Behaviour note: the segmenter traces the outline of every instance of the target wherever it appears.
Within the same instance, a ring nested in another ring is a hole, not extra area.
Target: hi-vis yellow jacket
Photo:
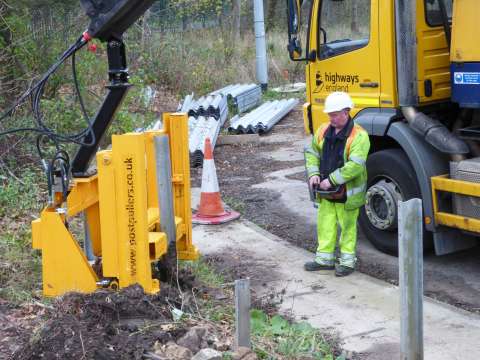
[[[346,184],[347,198],[345,205],[345,209],[354,209],[363,206],[365,202],[365,195],[367,180],[366,162],[370,146],[368,133],[359,125],[355,124],[346,142],[344,153],[344,165],[334,171],[329,175],[329,179],[332,185],[337,185]],[[305,154],[308,177],[316,175],[320,175],[320,164],[325,133],[330,124],[326,123],[318,129],[312,139],[311,145],[305,149]]]

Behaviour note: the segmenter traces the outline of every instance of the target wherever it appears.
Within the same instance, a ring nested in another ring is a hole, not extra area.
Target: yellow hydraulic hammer
[[[159,207],[154,140],[155,136],[168,135],[170,150],[174,216],[176,235],[177,258],[183,260],[196,260],[199,254],[192,242],[190,195],[190,175],[188,145],[188,122],[186,114],[164,114],[162,130],[112,136],[112,149],[97,152],[97,175],[86,178],[75,178],[66,203],[44,208],[39,219],[32,222],[33,247],[42,251],[43,292],[45,296],[56,296],[72,291],[87,293],[106,286],[121,288],[137,283],[141,285],[147,293],[159,292],[159,281],[152,276],[152,262],[156,262],[166,253],[169,239],[162,230]],[[81,212],[85,212],[93,253],[101,261],[101,271],[96,272],[68,228],[68,220]]]

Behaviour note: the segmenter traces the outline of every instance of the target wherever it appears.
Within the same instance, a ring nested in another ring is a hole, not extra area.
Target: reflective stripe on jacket
[[[350,135],[347,140],[344,151],[344,165],[331,173],[329,179],[332,185],[337,185],[346,184],[347,194],[347,200],[345,204],[345,209],[353,209],[358,208],[364,205],[367,180],[366,162],[370,146],[368,133],[359,125],[355,124]],[[310,147],[306,148],[305,153],[307,172],[309,177],[316,175],[320,175],[319,171],[325,132],[329,126],[328,122],[319,128],[313,137]]]

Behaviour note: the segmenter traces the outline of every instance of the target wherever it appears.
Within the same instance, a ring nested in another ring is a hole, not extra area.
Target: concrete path
[[[315,327],[332,329],[340,335],[345,350],[364,353],[367,359],[392,359],[399,358],[400,327],[399,320],[399,292],[397,287],[375,279],[360,273],[355,273],[345,278],[336,278],[331,271],[308,273],[303,270],[303,263],[312,259],[312,254],[292,245],[245,220],[240,220],[228,224],[215,226],[193,226],[193,239],[202,254],[225,254],[237,252],[248,258],[248,263],[268,264],[259,268],[265,270],[265,278],[274,279],[265,285],[260,282],[254,282],[254,289],[258,294],[267,291],[281,292],[285,290],[284,300],[280,307],[281,312],[290,313],[296,318],[306,320]],[[474,360],[480,359],[480,316],[425,298],[424,307],[424,337],[425,359],[438,360],[469,359]],[[198,188],[194,193],[193,205],[198,197]]]

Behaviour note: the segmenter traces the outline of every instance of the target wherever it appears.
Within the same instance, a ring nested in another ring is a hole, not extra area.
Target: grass
[[[229,195],[224,195],[222,198],[225,204],[227,205],[232,209],[237,211],[242,214],[244,214],[245,213],[246,205],[244,202],[234,197],[228,196]]]
[[[208,262],[201,258],[198,261],[194,262],[189,261],[180,263],[181,268],[190,270],[201,284],[205,285],[211,288],[220,289],[228,295],[226,296],[232,298],[231,290],[225,286],[226,281],[223,275],[218,273]],[[210,298],[199,298],[200,314],[203,318],[216,323],[232,324],[234,320],[234,307],[226,301],[220,301]]]
[[[25,170],[18,180],[11,178],[0,183],[0,225],[2,229],[0,236],[0,297],[14,304],[18,304],[29,300],[36,295],[39,289],[41,268],[41,260],[37,251],[31,249],[31,226],[30,222],[33,218],[32,214],[41,208],[41,190],[38,184],[38,174]]]
[[[11,177],[5,178],[4,181],[0,181],[0,220],[20,220],[33,209],[39,207],[40,191],[38,181],[38,174],[32,171],[24,171],[18,179]],[[12,223],[7,224],[7,229],[13,227]]]
[[[153,32],[149,40],[149,49],[134,62],[135,69],[141,69],[141,73],[147,83],[160,83],[166,85],[181,96],[194,92],[199,96],[232,83],[250,83],[256,81],[255,70],[255,38],[253,32],[246,32],[240,40],[233,44],[216,28],[214,29],[204,29],[200,32],[192,31],[165,33]],[[287,35],[282,31],[275,30],[266,34],[267,42],[267,51],[269,84],[280,85],[296,81],[304,81],[305,65],[290,61],[286,49]]]
[[[216,287],[220,287],[225,284],[225,280],[223,276],[214,270],[205,260],[201,258],[200,260],[194,262],[192,261],[188,261],[180,262],[181,268],[187,269],[191,271],[195,275],[198,280],[205,284],[209,286]]]
[[[300,103],[302,103],[306,102],[306,96],[304,90],[303,92],[291,93],[282,93],[271,90],[267,90],[263,95],[262,98],[263,102],[270,101],[289,99],[295,98],[299,99]]]
[[[30,300],[38,295],[40,286],[41,260],[37,252],[30,248],[28,242],[30,239],[30,233],[26,231],[20,236],[11,233],[2,235],[0,239],[0,298],[4,299],[13,304],[20,304]]]
[[[343,357],[334,355],[338,345],[331,336],[327,336],[320,330],[314,328],[306,322],[292,322],[277,314],[271,317],[258,309],[251,309],[251,338],[253,349],[259,358],[271,360],[278,359],[296,359],[343,360]],[[223,289],[229,300],[218,301],[209,298],[199,299],[200,311],[203,317],[216,323],[226,325],[229,329],[234,329],[235,311],[234,307],[233,290],[231,286],[225,286],[225,278],[215,270],[213,266],[201,258],[198,262],[183,262],[181,266],[191,270],[200,282],[211,287]],[[226,353],[223,359],[231,359],[230,354]]]

